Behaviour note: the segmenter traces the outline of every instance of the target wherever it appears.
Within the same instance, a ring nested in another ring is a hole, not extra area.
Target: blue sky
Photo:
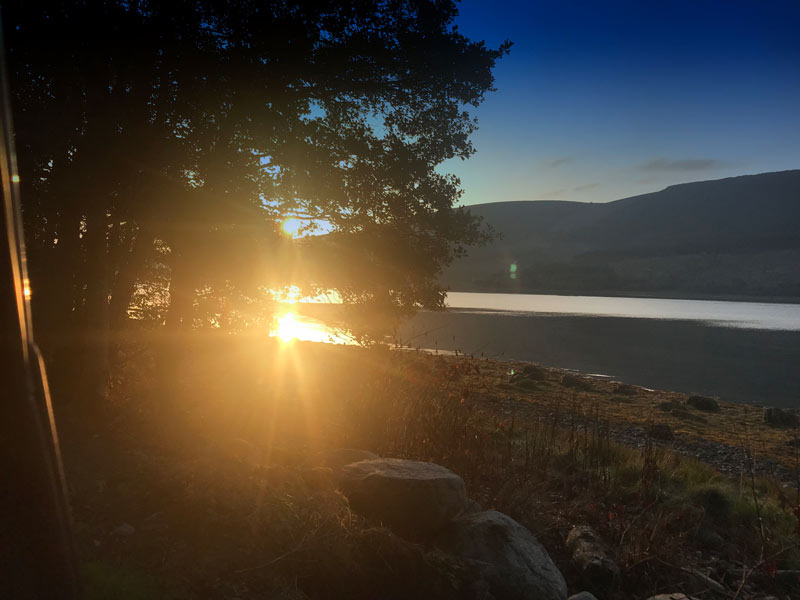
[[[495,47],[507,38],[515,42],[510,54],[499,62],[495,72],[497,89],[474,113],[481,127],[472,138],[478,152],[468,161],[447,161],[441,170],[458,174],[464,189],[463,204],[498,201],[550,199],[603,202],[661,189],[671,184],[800,167],[800,0],[587,1],[567,0],[516,2],[467,0],[461,3],[456,23],[461,33]]]

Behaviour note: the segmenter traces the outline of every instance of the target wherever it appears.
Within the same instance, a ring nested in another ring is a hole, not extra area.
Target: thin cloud
[[[555,190],[547,192],[540,194],[538,199],[551,199],[556,198],[562,196],[566,189],[558,189],[560,190]]]
[[[579,186],[572,188],[573,193],[574,192],[579,192],[589,190],[597,187],[601,184],[598,182],[593,182],[595,183],[591,183]]]
[[[573,162],[573,157],[569,156],[562,156],[564,157],[559,157],[546,162],[545,163],[546,168],[556,168],[565,164]]]
[[[723,165],[720,161],[709,158],[701,158],[673,160],[664,158],[655,158],[637,166],[638,170],[650,172],[680,172],[709,170],[718,168]]]

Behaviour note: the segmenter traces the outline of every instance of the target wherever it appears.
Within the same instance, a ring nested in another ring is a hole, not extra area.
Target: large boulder
[[[357,462],[367,460],[374,460],[380,457],[376,454],[365,450],[348,448],[329,448],[315,453],[310,456],[303,462],[305,468],[312,469],[321,467],[330,469],[335,479],[340,479],[342,474],[342,470],[344,466]]]
[[[686,401],[686,404],[698,410],[708,412],[720,412],[721,408],[718,402],[715,398],[699,395],[690,395]]]
[[[431,463],[398,459],[384,458],[357,462],[343,466],[339,484],[354,510],[366,516],[379,520],[397,534],[412,540],[425,540],[439,532],[453,518],[467,510],[469,506],[463,480],[456,474],[442,466]]]
[[[567,596],[567,587],[562,575],[550,558],[546,550],[526,528],[506,515],[496,511],[487,511],[458,517],[433,542],[446,552],[459,557],[470,559],[481,565],[482,576],[488,582],[491,595],[497,600],[565,600]]]
[[[795,411],[786,409],[774,408],[770,407],[765,409],[764,414],[764,422],[769,425],[775,427],[797,427],[800,423],[800,418]]]
[[[581,574],[584,583],[590,591],[601,598],[608,597],[620,575],[620,570],[612,553],[607,547],[602,540],[591,528],[583,526],[575,526],[568,535],[566,545],[574,563]]]

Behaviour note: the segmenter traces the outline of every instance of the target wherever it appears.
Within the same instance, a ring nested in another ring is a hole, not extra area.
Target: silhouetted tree
[[[7,35],[36,314],[44,340],[55,351],[60,340],[103,340],[124,320],[136,284],[148,277],[148,267],[168,269],[170,305],[165,325],[179,328],[192,324],[198,290],[256,298],[272,266],[276,278],[284,267],[271,258],[287,250],[277,228],[286,214],[325,224],[334,233],[316,242],[305,258],[324,257],[329,271],[309,269],[318,284],[342,289],[345,298],[394,307],[437,306],[442,296],[435,279],[442,266],[482,236],[476,220],[453,206],[460,193],[457,178],[436,172],[436,166],[453,157],[467,158],[473,151],[469,138],[476,125],[464,107],[478,105],[493,85],[492,67],[511,44],[492,49],[463,37],[452,24],[457,11],[454,2],[381,0],[373,2],[304,1],[290,2],[179,0],[169,1],[85,1],[36,3],[13,1],[4,4]],[[94,370],[83,377],[100,394],[107,354],[104,344],[92,344],[93,356],[80,359]]]

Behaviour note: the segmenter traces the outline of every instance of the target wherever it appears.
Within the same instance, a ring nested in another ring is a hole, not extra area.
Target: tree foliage
[[[68,326],[84,332],[116,326],[125,316],[133,294],[155,269],[167,269],[170,303],[167,325],[191,325],[200,291],[254,299],[268,286],[289,277],[342,290],[346,298],[408,307],[441,303],[436,277],[442,266],[484,235],[473,217],[453,206],[460,195],[458,179],[435,170],[444,160],[473,153],[469,137],[477,125],[465,108],[478,105],[493,85],[492,68],[511,44],[492,49],[465,37],[454,27],[455,3],[419,0],[260,2],[251,0],[89,1],[35,3],[5,2],[4,13],[25,204],[24,210],[34,282],[34,310],[47,317],[44,334]],[[322,222],[331,233],[306,244],[302,252],[289,249],[278,225],[288,214],[304,220],[310,227]]]

